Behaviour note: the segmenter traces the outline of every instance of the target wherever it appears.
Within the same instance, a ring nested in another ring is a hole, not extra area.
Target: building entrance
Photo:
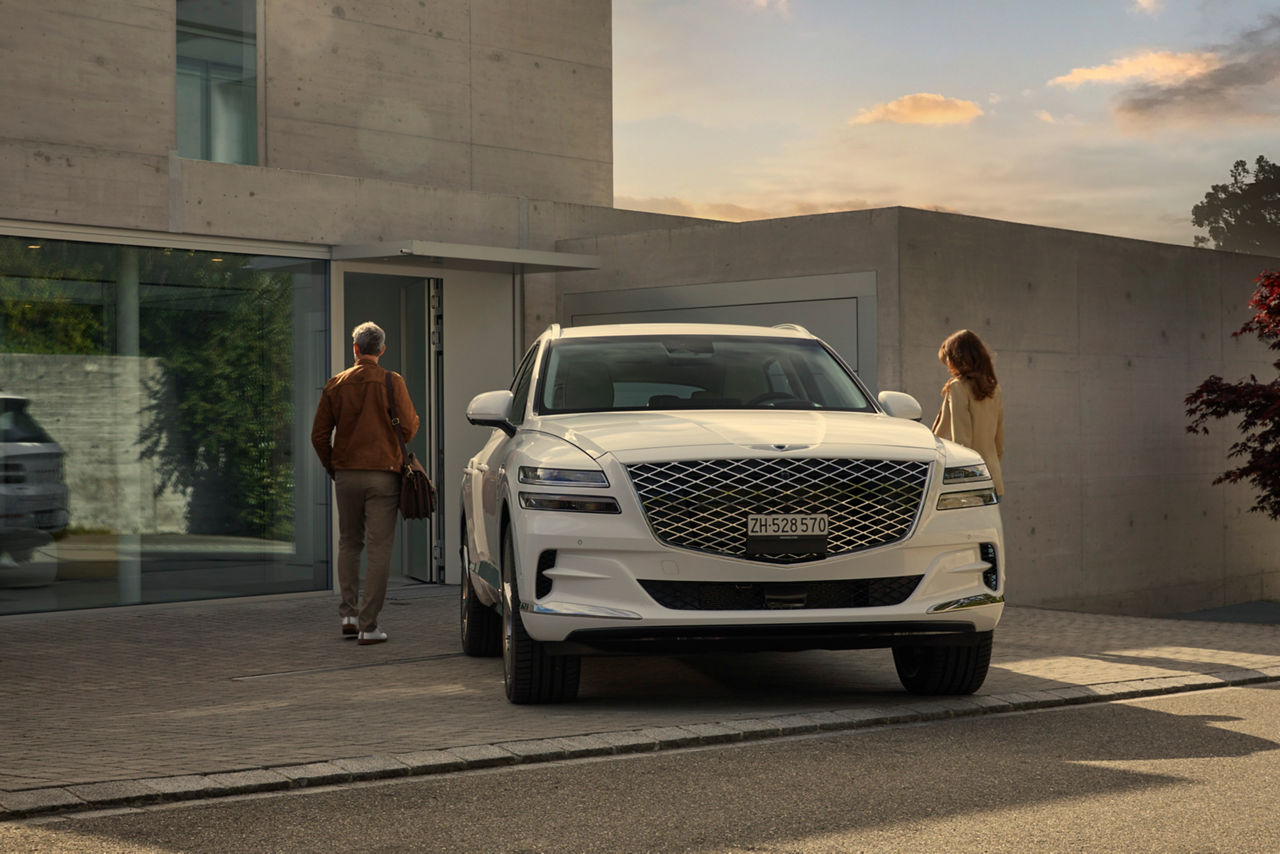
[[[441,344],[442,303],[440,279],[356,272],[342,274],[342,327],[347,342],[345,367],[350,365],[350,330],[360,323],[372,320],[387,332],[387,349],[380,361],[380,366],[401,374],[422,423],[408,448],[425,464],[436,486],[440,505],[446,500],[439,487],[441,480],[442,351]],[[425,582],[444,582],[443,537],[443,506],[438,506],[436,514],[429,520],[400,520],[392,560],[392,575]]]

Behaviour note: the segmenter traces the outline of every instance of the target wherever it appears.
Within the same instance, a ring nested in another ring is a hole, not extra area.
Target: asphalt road
[[[122,813],[0,824],[0,849],[7,852],[444,851],[489,852],[725,852],[976,851],[1273,852],[1280,849],[1280,685],[1265,685],[1176,694],[1146,699],[647,755],[559,763],[146,809]]]

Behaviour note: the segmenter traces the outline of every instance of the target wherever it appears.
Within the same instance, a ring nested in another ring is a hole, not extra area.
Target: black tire
[[[900,681],[908,692],[920,695],[961,695],[974,693],[981,687],[988,673],[993,643],[993,632],[980,633],[976,641],[941,645],[898,646],[893,648],[893,657]]]
[[[469,570],[469,553],[466,543],[465,521],[461,548],[462,574],[460,596],[460,625],[462,650],[466,655],[476,657],[496,657],[502,653],[502,619],[495,609],[485,605],[476,597]]]
[[[520,599],[512,538],[509,529],[504,531],[502,541],[502,574],[503,580],[502,647],[505,689],[508,700],[514,704],[539,704],[566,702],[575,699],[579,687],[580,657],[575,655],[554,656],[547,653],[543,644],[531,638],[525,630],[520,614]]]

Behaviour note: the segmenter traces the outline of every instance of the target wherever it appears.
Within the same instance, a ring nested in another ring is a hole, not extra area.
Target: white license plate
[[[750,514],[747,518],[747,537],[789,538],[794,537],[825,537],[828,530],[828,518],[826,514]]]

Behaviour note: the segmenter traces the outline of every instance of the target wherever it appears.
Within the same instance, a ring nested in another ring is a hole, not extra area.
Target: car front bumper
[[[563,651],[666,651],[885,647],[910,642],[959,642],[995,628],[1003,611],[1004,551],[998,507],[926,513],[910,536],[898,543],[802,563],[776,564],[670,548],[657,541],[647,527],[639,530],[623,516],[598,516],[585,526],[581,514],[542,512],[520,514],[514,531],[522,595],[522,620],[530,636]],[[747,609],[664,607],[647,592],[642,582],[753,587],[787,594],[765,596],[762,606]],[[858,607],[812,607],[804,592],[824,583],[865,580],[890,581],[920,577],[902,601]]]

